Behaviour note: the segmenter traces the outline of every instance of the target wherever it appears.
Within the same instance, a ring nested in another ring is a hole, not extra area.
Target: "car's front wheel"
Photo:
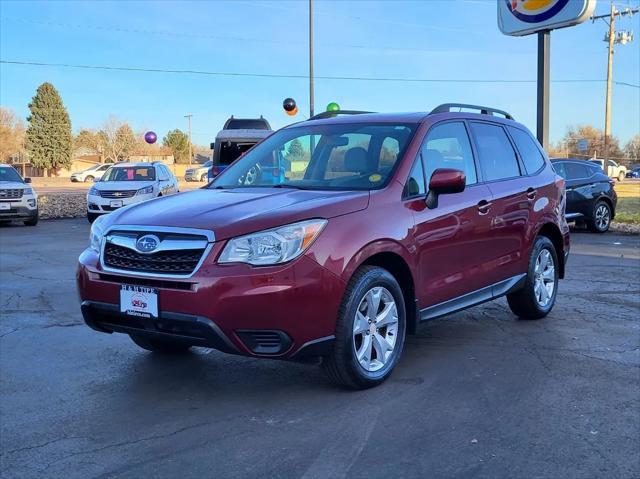
[[[556,250],[551,240],[544,236],[538,236],[535,241],[529,262],[528,270],[524,287],[516,292],[507,295],[508,304],[513,313],[522,319],[540,319],[546,316],[554,306],[556,298],[559,278],[559,265]]]
[[[38,223],[39,215],[38,217],[38,212],[36,211],[35,215],[31,218],[28,220],[26,220],[23,222],[25,226],[36,226]]]
[[[200,181],[202,182],[206,182],[208,180],[208,176],[207,173],[205,173],[201,175]]]
[[[88,222],[92,224],[100,215],[95,213],[92,213],[88,212],[87,214],[87,218]]]
[[[94,177],[90,175],[89,175],[85,177],[84,182],[92,182],[94,181]]]
[[[331,353],[323,359],[322,367],[332,381],[337,384],[352,389],[363,389],[372,387],[381,383],[389,376],[399,360],[404,346],[406,326],[406,314],[402,290],[394,277],[385,269],[373,266],[366,266],[359,269],[354,275],[348,285],[339,311],[333,348]]]
[[[174,354],[183,353],[189,350],[192,346],[186,343],[171,341],[167,341],[152,339],[140,336],[130,335],[133,342],[140,347],[149,351],[165,354]]]

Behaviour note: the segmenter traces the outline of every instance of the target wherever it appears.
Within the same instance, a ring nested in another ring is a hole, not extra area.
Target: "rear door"
[[[524,262],[523,251],[533,203],[537,194],[536,185],[527,176],[504,126],[496,123],[472,121],[470,125],[478,156],[482,177],[492,194],[490,216],[490,235],[492,239],[488,253],[492,259],[485,267],[486,278],[493,284],[512,278],[526,270],[523,266]]]
[[[608,189],[608,177],[602,174],[601,170],[593,168],[589,165],[573,161],[564,162],[566,187],[567,195],[566,216],[570,219],[580,216],[591,216],[594,196],[600,194],[601,189]],[[596,178],[596,172],[602,179],[606,179],[606,182],[600,181]]]
[[[465,123],[461,121],[447,121],[434,125],[426,135],[410,176],[405,186],[405,205],[413,210],[416,224],[414,233],[418,248],[419,280],[419,301],[422,308],[436,305],[488,286],[484,271],[490,258],[487,253],[491,248],[491,239],[489,235],[489,218],[485,207],[491,198],[491,192],[487,186],[479,184],[473,153]],[[466,187],[463,193],[440,195],[437,208],[427,209],[425,201],[430,177],[437,168],[451,168],[462,170],[466,176]]]

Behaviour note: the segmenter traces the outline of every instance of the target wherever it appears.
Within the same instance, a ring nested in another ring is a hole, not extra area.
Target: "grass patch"
[[[618,196],[618,201],[616,211],[615,222],[619,223],[636,224],[640,225],[640,182],[634,182],[624,182],[616,184],[615,189]]]

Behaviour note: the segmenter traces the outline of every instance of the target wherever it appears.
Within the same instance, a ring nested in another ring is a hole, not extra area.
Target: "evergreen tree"
[[[300,140],[296,138],[296,139],[292,140],[287,148],[287,152],[286,156],[289,161],[298,161],[303,159],[305,154],[304,148]]]
[[[163,139],[163,145],[171,150],[176,163],[189,163],[189,138],[185,133],[178,129],[175,129],[167,133],[167,134]]]
[[[70,166],[72,159],[72,143],[71,122],[67,111],[58,92],[52,84],[44,83],[38,87],[36,94],[29,105],[30,113],[26,135],[26,148],[30,156],[33,166],[49,170]]]

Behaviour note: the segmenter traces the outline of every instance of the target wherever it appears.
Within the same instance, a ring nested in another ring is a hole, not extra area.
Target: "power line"
[[[308,75],[296,74],[286,74],[262,73],[209,71],[185,69],[151,68],[116,66],[58,63],[40,62],[7,60],[0,60],[0,64],[8,64],[26,66],[51,67],[99,70],[156,73],[183,74],[214,76],[241,77],[284,79],[308,79]],[[470,79],[448,78],[431,79],[425,78],[379,77],[337,76],[316,76],[314,78],[323,80],[356,81],[394,82],[415,83],[488,83],[519,84],[534,83],[537,80],[515,79]],[[552,82],[557,83],[597,83],[606,81],[601,79],[559,79]],[[616,82],[617,84],[640,89],[640,85],[623,82]]]

